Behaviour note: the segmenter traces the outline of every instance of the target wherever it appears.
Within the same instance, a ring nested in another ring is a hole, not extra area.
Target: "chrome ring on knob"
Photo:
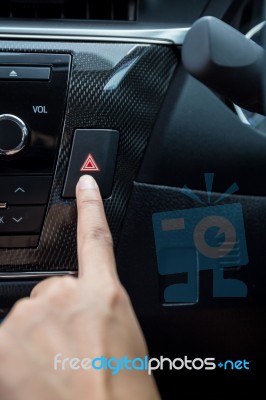
[[[10,155],[14,155],[20,152],[25,146],[26,145],[29,134],[28,130],[25,124],[21,119],[14,115],[10,114],[3,114],[1,115],[0,116],[0,122],[6,120],[12,121],[13,122],[17,124],[21,131],[21,142],[15,148],[11,149],[1,149],[0,147],[0,155],[5,155],[9,156]]]

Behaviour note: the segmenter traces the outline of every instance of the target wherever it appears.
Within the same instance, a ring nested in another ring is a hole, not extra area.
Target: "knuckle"
[[[80,202],[80,206],[83,207],[98,208],[102,207],[102,201],[99,199],[93,199],[86,197],[86,193],[85,192],[83,197],[81,194]]]
[[[12,311],[11,309],[13,315],[23,315],[28,312],[31,302],[29,298],[23,298],[19,300],[18,300],[13,307]]]
[[[36,295],[45,295],[48,293],[46,292],[51,293],[54,289],[54,291],[58,290],[60,279],[61,281],[61,277],[50,277],[43,280],[34,287],[31,293],[31,297],[33,297]]]
[[[71,303],[75,302],[77,295],[77,287],[78,287],[76,279],[72,277],[68,276],[58,278],[53,284],[50,289],[48,289],[47,297],[50,304],[57,309],[61,309],[68,308]]]
[[[113,240],[110,231],[105,228],[101,227],[95,227],[95,228],[91,230],[91,234],[92,238],[96,240],[101,241],[108,245],[113,246]]]
[[[62,277],[55,277],[47,279],[43,281],[33,289],[33,299],[34,297],[34,292],[38,297],[38,294],[46,299],[45,304],[51,306],[57,306],[61,308],[65,303],[69,304],[69,301],[73,300],[76,294],[77,282],[76,278],[69,276],[64,276]]]
[[[56,278],[58,279],[54,280],[49,291],[49,298],[56,301],[61,299],[66,300],[73,297],[74,293],[76,292],[77,284],[75,278],[67,276],[63,276],[65,277]]]
[[[60,278],[58,277],[49,277],[40,281],[33,289],[33,291],[38,290],[42,291],[47,289],[48,288],[52,287],[52,286],[57,284],[57,283]]]
[[[75,290],[77,285],[77,282],[75,278],[70,276],[64,276],[59,278],[58,279],[58,287],[59,287],[61,291],[65,291],[69,292],[71,290]]]
[[[111,309],[119,307],[125,307],[129,305],[129,297],[126,291],[123,286],[119,283],[115,283],[111,285],[110,285],[106,291],[105,299],[108,307],[112,308]]]
[[[104,227],[97,226],[92,228],[84,235],[83,239],[85,244],[88,241],[95,241],[111,247],[113,247],[113,239],[111,234],[109,230]]]

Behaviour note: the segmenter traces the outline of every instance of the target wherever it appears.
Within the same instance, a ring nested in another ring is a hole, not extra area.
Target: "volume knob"
[[[27,127],[25,123],[21,119],[14,115],[10,114],[2,114],[0,117],[0,155],[10,156],[18,153],[23,150],[27,143],[29,136],[29,132]]]

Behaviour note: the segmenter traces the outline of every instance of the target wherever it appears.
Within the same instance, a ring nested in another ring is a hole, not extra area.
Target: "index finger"
[[[80,178],[76,188],[77,207],[78,213],[77,236],[79,271],[79,277],[89,276],[93,279],[99,280],[103,274],[110,274],[116,277],[116,267],[113,249],[113,242],[109,227],[107,222],[99,189],[97,184],[91,175],[85,175]]]

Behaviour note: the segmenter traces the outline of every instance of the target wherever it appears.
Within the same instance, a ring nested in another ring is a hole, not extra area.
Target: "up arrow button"
[[[31,205],[46,204],[49,197],[52,180],[52,176],[0,176],[0,201],[8,203],[8,205]]]
[[[14,190],[14,193],[22,192],[25,193],[25,190],[23,188],[19,187],[18,188]]]

